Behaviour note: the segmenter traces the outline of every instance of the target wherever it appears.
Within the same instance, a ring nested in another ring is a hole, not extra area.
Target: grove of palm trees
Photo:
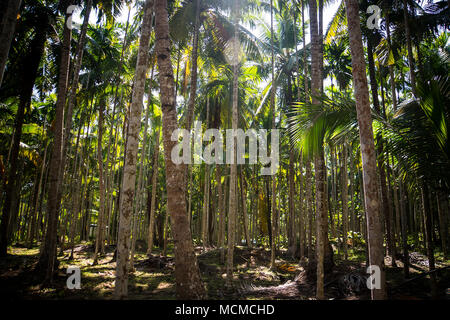
[[[145,300],[419,300],[450,299],[450,2],[446,0],[75,0],[4,0],[0,15],[0,298],[8,300],[100,299]]]

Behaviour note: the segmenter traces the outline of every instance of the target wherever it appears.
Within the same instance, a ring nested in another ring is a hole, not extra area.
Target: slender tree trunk
[[[246,241],[248,247],[251,248],[252,246],[250,239],[249,228],[248,218],[247,205],[247,193],[246,182],[241,168],[240,174],[241,190],[242,203],[243,211],[244,232],[244,233]]]
[[[403,185],[402,181],[399,181],[399,189],[401,200],[400,198],[401,208],[401,228],[402,236],[403,254],[404,274],[405,278],[409,278],[409,255],[407,239],[407,225],[406,204],[407,200],[406,195],[403,190]]]
[[[177,296],[181,299],[201,299],[206,297],[206,293],[201,280],[199,269],[193,247],[186,208],[185,187],[183,178],[185,171],[184,165],[175,165],[172,161],[171,157],[172,149],[176,146],[176,141],[171,141],[172,132],[177,129],[177,117],[175,105],[175,89],[173,73],[170,56],[171,56],[171,46],[169,34],[169,30],[167,6],[167,0],[156,0],[155,13],[156,20],[155,29],[156,39],[155,46],[156,54],[158,58],[160,91],[161,93],[161,101],[163,117],[163,135],[166,169],[167,203],[167,213],[171,215],[172,226],[172,230],[175,246],[175,272]]]
[[[154,152],[153,168],[152,181],[152,191],[151,196],[150,213],[148,233],[147,245],[148,243],[147,251],[147,255],[151,254],[153,246],[154,230],[155,216],[155,212],[157,187],[158,167],[159,154],[160,140],[160,136],[159,129],[157,129],[155,135],[156,133]]]
[[[363,172],[364,194],[368,236],[369,258],[370,265],[374,265],[381,269],[381,285],[380,289],[371,289],[372,299],[386,299],[386,293],[384,267],[383,242],[382,227],[380,219],[380,204],[377,187],[376,158],[372,125],[368,87],[367,82],[361,31],[360,27],[359,8],[357,0],[345,0],[352,61],[352,69],[358,121],[360,137]]]
[[[46,270],[44,283],[48,284],[52,282],[53,274],[56,261],[57,239],[57,227],[60,207],[59,196],[62,176],[64,132],[64,110],[66,101],[69,72],[71,39],[72,35],[71,30],[67,28],[67,24],[70,14],[67,14],[65,20],[59,74],[58,87],[55,118],[54,123],[54,138],[52,155],[50,159],[50,169],[48,181],[49,187],[48,191],[47,210],[47,224],[45,242],[41,252],[38,264],[38,269]]]
[[[139,168],[138,187],[138,194],[136,195],[135,212],[133,222],[132,244],[131,249],[130,270],[134,272],[134,261],[135,249],[136,241],[138,237],[137,232],[137,227],[140,223],[140,219],[142,208],[143,199],[145,194],[143,188],[144,184],[144,180],[146,168],[144,160],[147,158],[148,133],[148,124],[150,112],[150,108],[152,104],[151,99],[151,94],[152,86],[150,85],[148,92],[148,101],[147,108],[145,116],[144,125],[144,135]],[[150,80],[150,84],[153,80],[154,67],[152,62],[152,70]],[[157,146],[159,152],[159,134],[158,139],[155,144]],[[155,163],[157,163],[157,159],[155,159]],[[153,23],[153,16],[152,18],[152,25]]]
[[[216,164],[216,177],[217,185],[218,199],[219,221],[218,244],[220,250],[221,256],[221,262],[224,263],[225,253],[225,217],[224,198],[222,182],[222,172],[220,164]]]
[[[342,181],[342,210],[343,230],[344,258],[347,259],[348,257],[348,246],[347,242],[348,226],[348,187],[347,164],[347,145],[344,143],[342,153],[342,165],[341,169],[342,171],[341,175]]]
[[[312,189],[312,180],[311,161],[308,159],[306,159],[305,171],[305,175],[306,203],[306,209],[309,226],[308,239],[308,257],[310,261],[313,259],[313,251],[312,247],[313,239],[312,241],[313,229],[313,219],[314,211]]]
[[[424,220],[424,225],[426,241],[426,245],[429,267],[429,271],[433,271],[435,268],[434,245],[432,237],[433,228],[432,225],[432,214],[430,206],[428,187],[427,182],[422,182],[421,194],[423,206]],[[431,292],[433,298],[437,298],[437,289],[436,274],[431,272],[430,276]]]
[[[440,233],[440,237],[442,249],[444,256],[445,259],[447,259],[449,255],[448,250],[448,235],[449,231],[448,224],[448,215],[446,215],[445,208],[444,195],[440,192],[438,192],[436,196],[437,207],[439,220]]]
[[[103,158],[103,151],[102,147],[103,133],[104,105],[106,101],[100,100],[99,112],[98,125],[98,133],[97,137],[98,142],[97,147],[97,153],[99,176],[99,192],[100,196],[99,203],[99,207],[97,225],[97,230],[95,251],[93,264],[96,265],[98,262],[98,255],[100,250],[103,255],[104,251],[105,219],[105,188],[104,181]]]
[[[295,256],[297,248],[295,221],[295,213],[294,192],[295,188],[294,177],[294,155],[292,149],[289,152],[289,170],[288,174],[289,186],[289,196],[288,200],[289,206],[289,216],[288,239],[288,251],[291,256]],[[302,223],[300,219],[300,248],[303,253],[302,234]]]
[[[130,224],[132,217],[135,192],[136,170],[137,156],[143,97],[145,88],[146,73],[148,68],[149,58],[149,44],[152,27],[151,23],[153,11],[153,0],[146,0],[144,9],[144,13],[139,46],[132,100],[126,140],[126,148],[121,195],[119,229],[117,249],[116,282],[115,280],[115,298],[122,299],[127,296],[129,258],[130,242]]]
[[[272,130],[276,129],[275,128],[275,96],[276,92],[275,79],[275,70],[274,43],[273,15],[273,0],[271,0],[270,4],[271,26],[270,32],[271,38],[271,65],[272,81],[270,97],[270,112],[272,124]],[[277,192],[276,187],[276,175],[272,172],[272,185],[271,210],[272,216],[271,235],[272,233],[271,242],[271,261],[270,268],[273,269],[275,268],[276,245],[276,195]],[[271,146],[272,149],[275,146]]]
[[[316,254],[317,272],[316,295],[318,299],[324,299],[324,271],[325,239],[327,231],[327,214],[325,182],[324,153],[323,146],[320,146],[319,154],[316,155],[315,160],[316,198],[316,205],[317,223]],[[316,97],[320,95],[322,86],[321,81],[321,54],[321,46],[319,36],[319,30],[317,14],[317,4],[315,0],[309,0],[310,22],[311,44],[311,86],[312,104],[320,103]]]
[[[393,108],[394,111],[398,110],[397,109],[397,97],[395,87],[395,81],[394,66],[395,65],[391,64],[388,66],[390,78],[391,91]],[[391,41],[390,24],[389,13],[389,9],[387,9],[386,12],[386,17],[385,19],[387,39],[389,53],[387,54],[390,56],[392,50]]]
[[[12,40],[13,40],[16,26],[16,23],[22,0],[6,0],[4,6],[2,10],[7,10],[1,15],[0,34],[0,88],[1,86],[4,73],[7,61]]]
[[[237,144],[236,137],[233,137],[233,152],[230,167],[229,195],[228,199],[229,203],[228,216],[228,237],[227,239],[228,243],[226,272],[227,274],[227,282],[228,286],[232,285],[233,275],[233,259],[235,242],[237,207],[238,203],[237,202],[238,197],[237,194],[237,157],[236,152]],[[240,70],[240,65],[238,59],[238,48],[235,48],[232,70],[233,70],[232,92],[232,128],[235,133],[238,126],[238,78]],[[234,37],[238,37],[239,5],[238,1],[234,0],[233,5],[232,18],[234,26]]]
[[[202,218],[202,242],[204,250],[209,245],[209,217],[210,207],[209,203],[210,185],[210,166],[207,164],[205,164],[204,187],[203,207]],[[206,128],[209,129],[209,124],[210,104],[209,97],[207,97],[206,108],[207,109],[206,114]]]
[[[403,0],[404,25],[405,25],[405,34],[407,46],[408,58],[409,70],[411,85],[411,87],[413,95],[416,95],[416,91],[415,86],[416,86],[415,71],[414,72],[415,66],[414,59],[412,49],[411,33],[408,18],[408,16],[409,18],[407,1]]]

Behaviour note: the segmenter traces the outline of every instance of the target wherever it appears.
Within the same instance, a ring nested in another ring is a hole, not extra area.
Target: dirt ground
[[[48,288],[41,288],[39,280],[33,270],[38,258],[39,251],[38,247],[30,249],[16,245],[10,249],[8,257],[0,261],[0,297],[7,300],[26,299],[112,299],[115,273],[114,246],[107,247],[106,253],[99,261],[98,265],[92,265],[93,246],[85,243],[76,246],[73,260],[69,262],[70,250],[66,250],[58,258],[60,265],[52,287]],[[226,287],[225,274],[225,265],[221,263],[221,250],[211,248],[205,251],[197,246],[196,251],[203,280],[207,289],[209,299],[218,300],[227,299],[250,300],[264,299],[303,300],[315,300],[315,281],[307,277],[305,270],[307,262],[300,263],[288,256],[282,249],[276,262],[277,268],[270,271],[270,253],[269,249],[236,247],[234,256],[235,272],[234,284],[232,288]],[[129,299],[139,300],[150,299],[175,299],[174,260],[170,249],[168,256],[164,257],[156,250],[149,258],[143,250],[138,250],[135,259],[135,271],[129,275]],[[389,299],[416,300],[431,299],[430,276],[425,274],[428,270],[428,260],[423,254],[413,251],[410,255],[410,279],[405,279],[403,275],[403,263],[397,259],[397,267],[392,268],[390,258],[386,259],[386,275]],[[325,277],[325,294],[328,299],[341,300],[365,300],[371,297],[366,285],[365,262],[361,255],[353,254],[347,262],[335,257],[335,265],[332,272]],[[439,299],[449,299],[450,277],[450,261],[444,261],[439,255],[436,262]],[[66,285],[67,277],[66,271],[68,266],[78,266],[81,271],[81,290],[69,290]]]

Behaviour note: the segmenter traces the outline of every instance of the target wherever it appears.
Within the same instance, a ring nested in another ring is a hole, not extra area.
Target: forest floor
[[[107,247],[106,252],[97,265],[92,265],[93,245],[85,243],[75,246],[73,261],[69,261],[70,250],[63,251],[58,258],[60,264],[52,288],[41,288],[33,269],[38,259],[39,247],[29,249],[17,244],[10,248],[8,257],[0,261],[0,297],[7,300],[22,299],[112,299],[115,275],[114,246]],[[234,262],[235,266],[235,279],[233,288],[226,288],[225,265],[221,263],[220,250],[214,249],[203,251],[202,247],[195,247],[203,280],[207,288],[209,299],[285,299],[306,300],[315,299],[315,281],[306,276],[305,263],[299,264],[297,259],[289,258],[285,250],[280,250],[275,270],[270,270],[270,250],[262,248],[250,249],[238,246],[235,250]],[[135,261],[135,271],[129,275],[129,299],[175,299],[174,262],[172,251],[168,250],[168,257],[163,257],[157,249],[149,258],[138,246]],[[333,271],[325,277],[325,294],[328,299],[364,300],[371,298],[366,287],[365,259],[362,250],[352,249],[348,260],[344,261],[336,256]],[[403,263],[397,259],[397,267],[392,267],[390,258],[386,258],[386,275],[389,299],[430,299],[430,282],[428,272],[428,259],[420,252],[410,252],[410,280],[403,277]],[[439,299],[449,299],[450,277],[450,260],[443,261],[442,255],[437,254],[436,260],[438,291]],[[81,290],[69,290],[66,285],[67,277],[66,271],[68,266],[78,266],[81,271]]]

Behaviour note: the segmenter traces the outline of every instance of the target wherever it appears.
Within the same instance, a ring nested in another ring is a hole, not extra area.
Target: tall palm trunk
[[[228,201],[229,201],[228,220],[228,243],[226,272],[228,285],[231,285],[233,278],[233,260],[235,241],[236,228],[237,206],[237,155],[236,153],[237,141],[235,136],[233,139],[233,158],[230,165],[229,196]],[[237,61],[238,54],[238,50],[237,46],[234,46],[234,63],[232,67],[233,73],[232,90],[232,128],[235,133],[238,126],[238,79],[240,68],[239,61]],[[232,17],[234,25],[234,37],[238,37],[239,5],[238,1],[234,0],[233,7]]]
[[[380,201],[378,196],[376,164],[376,159],[371,116],[369,96],[365,65],[359,14],[359,8],[357,0],[345,0],[349,36],[352,60],[352,70],[358,120],[363,168],[364,198],[368,235],[369,261],[370,265],[374,265],[379,267],[381,272],[381,285],[380,289],[371,289],[372,299],[385,299],[386,294],[385,280],[383,266],[384,268],[383,242],[382,225],[380,217]]]
[[[120,206],[119,231],[118,235],[116,275],[115,288],[115,297],[121,299],[127,296],[130,241],[130,224],[132,216],[135,192],[136,170],[137,156],[142,108],[142,103],[145,87],[146,73],[148,68],[149,58],[149,43],[152,29],[151,20],[153,12],[153,0],[146,0],[145,4],[144,11],[135,75],[133,93],[127,132],[125,160],[123,172],[122,188]]]
[[[430,204],[428,186],[426,182],[422,181],[421,195],[422,199],[424,219],[424,233],[426,237],[426,246],[429,265],[429,271],[434,271],[435,267],[434,246],[433,239],[432,233],[433,235],[432,214]],[[435,272],[430,274],[431,286],[431,294],[433,298],[437,298],[437,281]]]
[[[392,97],[393,110],[396,111],[397,109],[397,96],[395,86],[395,79],[394,66],[395,65],[391,64],[388,66],[390,78],[391,93]],[[386,17],[385,21],[386,25],[386,31],[388,47],[388,55],[390,56],[392,48],[391,43],[390,21],[389,16],[389,9],[387,9],[386,12]]]
[[[50,169],[48,181],[49,187],[48,191],[47,210],[47,224],[45,240],[40,256],[37,268],[46,271],[44,283],[52,283],[53,274],[56,261],[57,239],[57,228],[60,205],[59,200],[59,195],[62,176],[62,167],[64,135],[64,111],[66,100],[69,74],[71,41],[72,35],[71,30],[67,28],[67,24],[70,14],[66,14],[63,36],[59,74],[58,87],[55,118],[54,123],[54,138],[52,155],[50,159]]]
[[[275,96],[276,92],[275,81],[275,68],[274,47],[274,43],[273,32],[274,34],[273,25],[273,0],[271,0],[270,5],[270,19],[271,23],[270,30],[271,39],[270,37],[271,47],[271,79],[272,81],[270,97],[270,112],[272,123],[272,129],[275,129]],[[272,215],[271,216],[272,220],[271,227],[271,259],[270,268],[275,269],[276,244],[275,246],[276,238],[276,176],[274,173],[272,176],[271,211]],[[271,146],[272,149],[275,146]]]
[[[415,67],[414,59],[412,49],[411,33],[408,18],[408,16],[409,18],[407,1],[403,0],[404,25],[405,25],[405,34],[407,45],[408,58],[409,70],[411,85],[412,92],[415,96],[416,94],[416,90],[415,88],[416,82],[414,69]]]
[[[153,168],[152,181],[152,187],[150,207],[150,213],[149,224],[147,244],[148,244],[147,251],[147,255],[151,254],[153,247],[155,216],[156,196],[157,190],[158,164],[159,156],[160,140],[160,136],[159,129],[156,129],[156,134],[154,152]]]
[[[0,86],[1,88],[3,76],[7,61],[12,40],[14,36],[17,18],[21,4],[22,0],[6,0],[2,6],[4,11],[1,16],[0,33]]]
[[[200,12],[200,0],[196,0],[196,5],[195,22],[193,39],[192,50],[191,73],[190,88],[188,106],[187,110],[186,127],[187,131],[191,130],[194,114],[194,110],[196,98],[197,84],[197,80],[198,48],[199,32],[200,24],[199,26]]]
[[[348,145],[344,144],[342,152],[342,170],[341,176],[342,180],[342,210],[343,230],[344,258],[347,259],[348,257],[348,246],[347,242],[348,226],[348,186],[347,163],[347,146]]]
[[[99,195],[100,193],[99,206],[97,228],[96,243],[93,263],[95,266],[98,262],[98,255],[100,250],[103,255],[104,249],[105,221],[105,190],[104,179],[103,156],[102,142],[103,134],[103,129],[104,109],[105,101],[101,98],[100,103],[98,123],[98,132],[97,139],[98,137],[97,152],[98,165],[99,177]]]
[[[130,270],[135,271],[134,265],[134,261],[136,241],[138,237],[137,230],[140,221],[140,217],[142,209],[142,205],[144,196],[144,176],[146,176],[144,173],[147,169],[144,161],[147,157],[147,153],[148,137],[147,133],[148,129],[148,123],[150,112],[150,108],[152,104],[151,93],[152,88],[150,84],[149,91],[147,108],[144,123],[144,136],[141,155],[140,160],[139,170],[138,185],[138,193],[136,197],[135,212],[133,221],[132,242],[130,264]],[[152,62],[152,70],[151,74],[150,83],[153,81],[154,66]],[[152,19],[153,22],[153,16]]]
[[[76,98],[81,67],[86,39],[86,35],[89,22],[89,18],[92,7],[92,0],[88,0],[86,4],[86,9],[82,26],[80,33],[75,60],[72,73],[73,77],[70,90],[67,101],[67,112],[65,116],[66,121],[65,124],[66,131],[64,137],[64,148],[68,147],[70,132],[72,121],[72,113]],[[64,153],[63,155],[64,159],[65,157]]]
[[[194,112],[195,104],[197,93],[197,79],[198,73],[197,69],[198,61],[198,42],[199,38],[200,18],[200,0],[195,0],[196,3],[195,21],[192,48],[191,75],[189,96],[185,129],[189,131],[191,130],[192,124],[194,117]],[[190,164],[185,167],[185,171],[184,175],[185,183],[189,180],[188,185],[189,190],[188,211],[189,222],[191,222],[191,211],[193,186],[192,183],[192,164]],[[178,86],[178,79],[179,63],[180,59],[178,59],[177,66],[177,75],[176,86]],[[175,90],[175,97],[177,94],[178,87]],[[178,50],[178,51],[180,55],[180,50]]]
[[[169,34],[169,30],[167,6],[167,0],[156,0],[155,13],[156,20],[155,29],[155,50],[158,58],[159,74],[160,92],[163,117],[163,136],[166,170],[167,200],[167,213],[170,214],[172,223],[172,230],[175,246],[175,267],[176,289],[178,298],[185,299],[201,299],[206,297],[206,293],[202,283],[196,257],[194,251],[186,208],[185,187],[183,178],[185,171],[184,166],[173,163],[171,157],[172,150],[175,146],[177,142],[171,140],[172,132],[178,128],[175,101],[175,88],[173,72],[171,61],[171,46]]]
[[[204,250],[209,244],[209,214],[210,210],[209,206],[210,200],[209,202],[210,186],[210,165],[206,164],[205,163],[204,186],[203,211],[202,214],[202,231],[201,229],[202,237],[202,243]],[[209,129],[210,102],[209,97],[207,97],[206,108],[207,109],[206,114],[206,129]]]
[[[325,185],[325,172],[324,153],[323,146],[319,146],[319,152],[315,158],[316,199],[316,208],[317,226],[316,230],[317,236],[316,241],[317,283],[316,294],[318,299],[324,299],[324,261],[327,232],[327,211]],[[311,87],[312,103],[316,104],[319,103],[317,98],[320,94],[322,86],[321,82],[321,60],[324,58],[321,55],[321,48],[319,36],[319,29],[317,15],[317,4],[315,0],[309,0],[310,22],[311,44]]]

